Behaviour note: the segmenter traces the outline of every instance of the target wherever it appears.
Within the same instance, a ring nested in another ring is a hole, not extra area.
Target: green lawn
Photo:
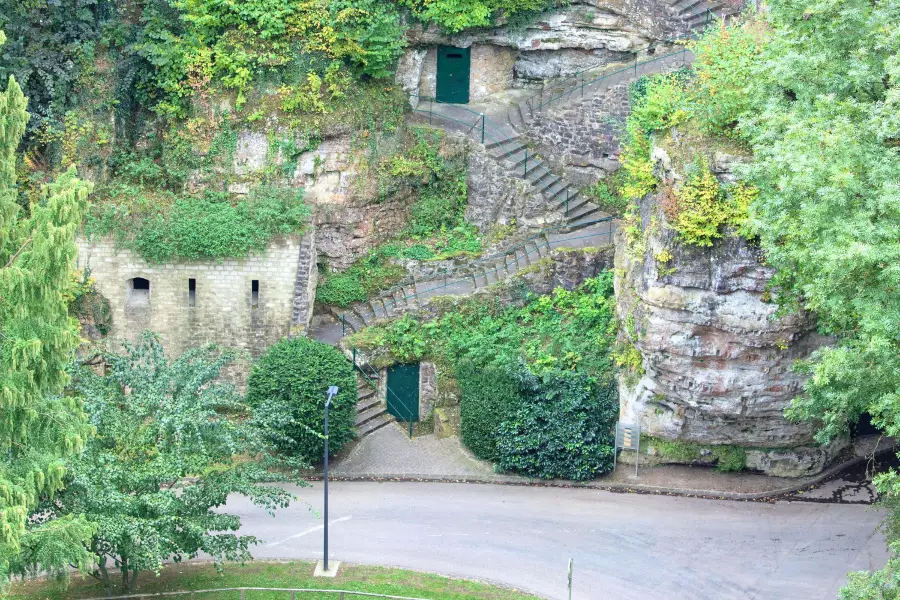
[[[539,597],[509,589],[475,582],[404,570],[354,565],[342,565],[338,576],[333,579],[312,577],[314,562],[257,562],[244,565],[228,565],[220,576],[210,564],[192,564],[168,565],[157,578],[153,572],[142,573],[139,577],[136,593],[151,593],[167,591],[210,589],[229,587],[271,587],[338,589],[442,600],[535,600]],[[58,582],[30,582],[13,585],[9,598],[16,600],[56,600],[100,597],[104,595],[102,588],[93,579],[74,576],[68,587]],[[289,592],[247,591],[244,600],[289,600]],[[239,592],[196,594],[195,600],[239,600]],[[297,594],[297,600],[338,600],[338,594]],[[347,596],[345,600],[365,600],[366,596]]]

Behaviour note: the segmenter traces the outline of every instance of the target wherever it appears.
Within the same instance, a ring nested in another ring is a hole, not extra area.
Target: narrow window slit
[[[188,283],[188,303],[189,307],[196,307],[196,279],[192,278],[189,278]]]
[[[251,285],[251,308],[258,308],[259,302],[259,280],[252,280]]]

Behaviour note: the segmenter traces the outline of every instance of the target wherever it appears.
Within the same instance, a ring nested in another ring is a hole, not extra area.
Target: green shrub
[[[522,400],[518,384],[504,369],[492,368],[480,369],[468,360],[456,368],[456,377],[460,391],[460,432],[462,441],[477,457],[487,460],[496,461],[499,457],[497,450],[498,430],[501,423],[514,415]]]
[[[561,478],[583,481],[591,479],[612,469],[614,457],[614,438],[612,431],[619,411],[617,390],[613,382],[602,384],[593,381],[584,374],[561,370],[546,371],[539,378],[523,366],[516,373],[524,397],[514,416],[499,425],[497,446],[498,466],[502,469],[515,471],[528,476],[546,479]]]
[[[595,184],[588,186],[581,191],[595,204],[603,210],[617,216],[621,216],[628,206],[628,199],[618,192],[613,183],[608,180],[601,180]]]
[[[716,468],[720,471],[726,472],[731,471],[739,471],[745,468],[746,462],[746,451],[743,447],[731,445],[723,445],[721,446],[713,446],[711,449],[713,457],[717,460]]]
[[[357,398],[356,381],[351,364],[338,349],[317,341],[302,337],[283,340],[270,348],[255,364],[247,383],[246,401],[254,410],[255,416],[268,433],[273,444],[282,452],[316,463],[324,455],[323,412],[328,387],[334,385],[340,388],[339,394],[333,399],[329,413],[329,450],[334,453],[354,437],[354,425]]]
[[[324,281],[319,284],[316,291],[316,300],[324,304],[345,307],[354,302],[363,301],[380,291],[387,289],[401,281],[406,274],[406,269],[390,260],[401,254],[401,249],[393,244],[385,244],[370,251],[367,255],[356,261],[345,271],[324,274]]]

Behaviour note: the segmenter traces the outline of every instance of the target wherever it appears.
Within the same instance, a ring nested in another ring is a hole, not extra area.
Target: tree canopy
[[[292,497],[285,489],[265,484],[287,480],[292,472],[289,461],[270,455],[254,418],[233,385],[218,380],[221,369],[230,363],[234,354],[209,346],[192,349],[172,360],[167,359],[158,338],[147,332],[138,343],[126,346],[123,354],[107,354],[108,375],[99,375],[87,368],[78,369],[73,388],[83,396],[95,433],[80,456],[72,459],[64,490],[52,500],[41,503],[32,518],[38,527],[51,527],[81,514],[94,527],[89,540],[68,549],[62,540],[35,539],[20,558],[21,571],[68,569],[68,556],[86,551],[95,564],[88,572],[112,592],[116,586],[114,575],[120,576],[122,594],[130,591],[140,570],[160,570],[164,561],[190,559],[203,552],[217,561],[249,559],[249,548],[258,541],[254,536],[236,535],[241,519],[214,509],[225,504],[229,493],[241,494],[271,512],[288,504]]]
[[[0,584],[7,577],[11,557],[18,553],[28,514],[41,497],[51,496],[63,486],[66,458],[81,450],[90,431],[79,399],[62,394],[67,381],[66,368],[79,341],[77,323],[69,317],[65,293],[70,287],[75,253],[74,234],[82,219],[90,185],[78,179],[73,168],[43,188],[39,201],[24,209],[17,202],[16,166],[17,150],[27,124],[26,99],[16,81],[10,76],[5,91],[0,91]],[[75,517],[56,525],[55,537],[83,537],[89,529],[83,520]]]

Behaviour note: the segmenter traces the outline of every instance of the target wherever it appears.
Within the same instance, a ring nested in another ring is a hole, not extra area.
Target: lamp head
[[[339,386],[330,386],[327,391],[327,396],[326,407],[330,405],[332,398],[338,394],[339,390]]]

